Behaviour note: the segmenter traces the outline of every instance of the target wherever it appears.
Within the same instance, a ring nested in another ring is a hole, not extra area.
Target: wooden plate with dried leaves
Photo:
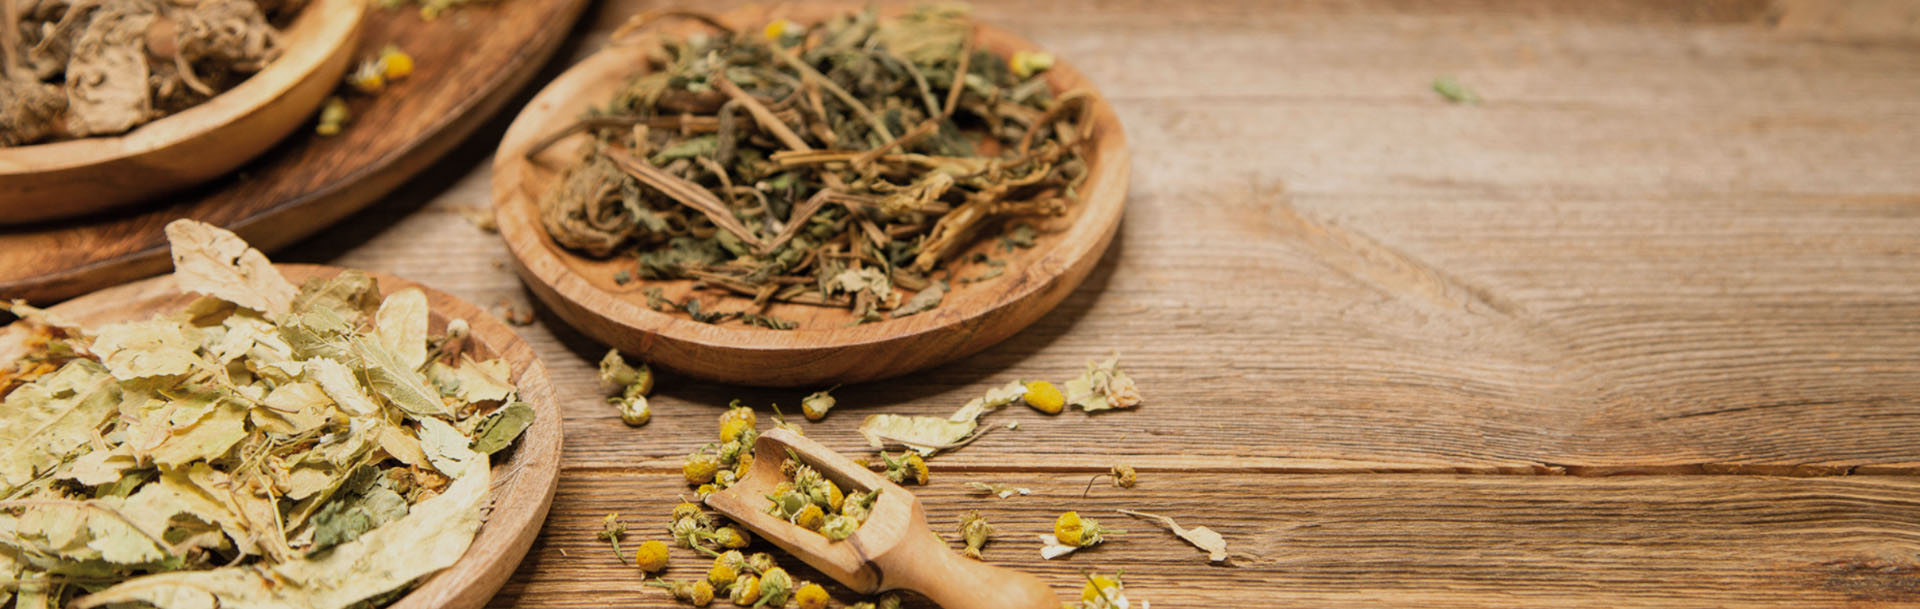
[[[547,373],[528,345],[520,340],[505,324],[479,308],[450,295],[399,278],[368,273],[377,282],[381,298],[417,288],[425,296],[413,303],[424,302],[427,336],[447,335],[449,323],[462,319],[469,329],[457,352],[482,362],[495,358],[505,362],[506,375],[520,402],[530,405],[534,416],[514,444],[475,451],[498,450],[491,455],[491,473],[482,489],[455,479],[438,494],[417,499],[412,512],[424,512],[429,501],[465,496],[460,505],[474,506],[448,515],[448,520],[466,517],[484,518],[463,552],[447,566],[426,576],[388,606],[409,609],[440,608],[473,609],[484,605],[513,572],[541,529],[556,487],[561,439],[561,418]],[[342,606],[378,589],[366,589],[375,578],[409,578],[405,575],[391,576],[382,565],[427,562],[448,558],[449,541],[435,533],[397,533],[381,538],[386,543],[363,541],[355,554],[332,563],[352,560],[356,569],[371,568],[377,571],[342,578],[340,565],[289,572],[286,563],[259,569],[278,573],[279,584],[271,585],[256,576],[234,576],[240,583],[198,580],[161,582],[151,578],[175,575],[203,576],[214,571],[184,571],[141,577],[149,582],[130,589],[124,586],[110,588],[95,595],[120,594],[111,601],[143,600],[169,606],[204,606],[206,589],[220,589],[225,602],[283,604],[289,606]],[[184,310],[200,297],[183,289],[177,275],[167,275],[99,291],[47,309],[50,317],[94,330],[118,322],[142,321]],[[0,369],[14,370],[32,331],[24,321],[0,330]],[[293,284],[334,278],[345,269],[310,265],[268,265],[262,257],[258,267],[275,269]],[[430,347],[429,366],[456,353],[442,344]],[[357,418],[353,430],[382,437],[379,451],[387,450],[384,427],[363,428]],[[431,525],[404,520],[391,522],[404,529],[433,529]],[[419,446],[426,446],[428,458],[438,459],[423,427]],[[190,434],[200,425],[190,421],[175,428],[171,434]],[[303,563],[326,563],[329,555],[308,553]],[[319,585],[303,590],[299,583],[303,574]],[[390,527],[367,530],[364,539]],[[316,596],[301,596],[317,589],[328,591]],[[434,380],[442,392],[450,391],[445,384]],[[273,404],[275,392],[261,402]],[[116,365],[113,357],[106,357],[110,369]],[[337,553],[348,545],[340,545],[329,551]],[[84,597],[77,603],[88,606],[92,605]],[[484,465],[468,458],[467,465]],[[478,429],[490,428],[483,419]],[[363,553],[368,559],[349,558]],[[248,574],[253,567],[237,568]],[[133,365],[154,365],[151,360]],[[459,435],[462,447],[468,438]],[[395,570],[431,567],[399,567]],[[271,413],[253,413],[271,418]],[[129,347],[115,343],[123,351]]]
[[[120,135],[86,137],[24,146],[0,147],[0,226],[78,216],[150,198],[227,173],[256,157],[314,116],[315,111],[339,83],[351,60],[361,23],[370,6],[363,0],[311,0],[280,34],[281,54],[240,83],[194,106],[138,126]]]
[[[565,72],[537,95],[510,126],[495,157],[492,189],[498,223],[521,275],[536,295],[582,333],[652,363],[706,379],[747,385],[788,386],[854,382],[893,376],[935,365],[981,350],[1010,336],[1054,307],[1085,278],[1110,243],[1121,219],[1129,174],[1129,155],[1117,116],[1085,77],[1062,60],[1040,74],[1053,95],[1077,91],[1084,139],[1078,140],[1085,170],[1078,185],[1078,200],[1057,217],[1033,217],[1031,247],[1009,247],[989,233],[945,250],[944,265],[926,273],[949,286],[936,307],[911,315],[855,315],[856,295],[841,297],[846,306],[822,306],[742,295],[740,287],[723,290],[688,279],[642,279],[634,275],[635,256],[593,257],[557,244],[543,224],[542,198],[594,142],[587,134],[560,135],[647,70],[649,53],[662,39],[716,31],[701,19],[657,19],[658,29],[616,41]],[[803,5],[747,8],[711,18],[732,31],[774,34],[789,23],[820,23],[859,7]],[[1008,31],[977,23],[969,26],[974,47],[1005,59],[1039,47]],[[703,311],[745,311],[734,319],[793,326],[782,330],[736,323],[701,323],[661,303],[694,303]],[[792,152],[794,137],[761,121],[764,139],[780,135]],[[913,300],[897,290],[892,294],[900,303]],[[881,14],[905,14],[904,7],[892,7]],[[690,126],[686,116],[661,116]],[[926,95],[935,109],[940,91]]]

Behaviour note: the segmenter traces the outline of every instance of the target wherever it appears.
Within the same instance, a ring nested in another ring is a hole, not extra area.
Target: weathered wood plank
[[[1001,531],[986,548],[987,560],[1038,574],[1064,593],[1076,592],[1082,571],[1126,569],[1132,595],[1160,606],[1363,607],[1606,607],[1703,606],[1790,607],[1920,603],[1912,584],[1914,539],[1920,539],[1920,483],[1908,478],[1630,477],[1590,478],[1520,476],[1143,474],[1136,489],[1099,488],[1081,500],[1082,474],[952,474],[935,465],[934,485],[918,490],[936,530],[950,532],[964,511],[979,510]],[[620,511],[639,540],[663,537],[674,494],[685,490],[674,475],[569,470],[563,478],[546,532],[493,607],[675,607],[663,591],[641,588],[638,574],[618,564],[593,536],[604,513]],[[1053,515],[1069,508],[1127,531],[1103,546],[1056,561],[1041,561],[1035,536],[1050,530]],[[1117,508],[1138,509],[1217,529],[1240,555],[1228,566],[1208,566],[1204,555],[1152,526],[1113,512]],[[1035,495],[1001,500],[968,494],[967,480],[1030,486]],[[698,577],[706,563],[690,550],[676,550],[668,578]],[[806,569],[794,569],[800,578],[818,578]],[[837,588],[837,599],[856,600]]]

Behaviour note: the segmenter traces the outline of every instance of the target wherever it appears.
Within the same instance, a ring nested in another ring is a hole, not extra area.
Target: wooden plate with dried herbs
[[[0,226],[78,216],[152,197],[225,174],[263,152],[310,119],[347,69],[368,4],[362,0],[329,0],[159,4],[112,0],[92,3],[42,3],[21,15],[0,17],[13,27],[15,18],[29,21],[1,38],[0,67]],[[269,20],[282,10],[297,10],[282,30]]]
[[[562,423],[542,364],[501,321],[457,298],[395,278],[323,266],[273,265],[235,236],[210,225],[182,220],[168,226],[176,273],[96,292],[41,311],[15,302],[11,309],[22,318],[0,332],[0,531],[0,565],[20,606],[295,607],[478,608],[485,603],[518,565],[544,521],[557,478]]]
[[[564,73],[535,97],[510,127],[494,160],[495,214],[522,276],[539,297],[583,333],[651,362],[700,377],[741,384],[785,386],[859,381],[897,375],[964,356],[1009,337],[1056,305],[1086,276],[1110,242],[1122,215],[1129,168],[1124,135],[1112,110],[1081,74],[1023,39],[950,9],[869,10],[811,6],[749,8],[718,16],[676,10],[637,15],[609,46]]]

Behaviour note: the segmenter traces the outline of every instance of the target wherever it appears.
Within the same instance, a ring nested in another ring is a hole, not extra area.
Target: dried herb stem
[[[750,245],[758,247],[762,241],[735,218],[730,210],[707,190],[662,170],[618,148],[608,148],[602,152],[623,171],[680,203],[703,213],[718,227],[728,231]]]

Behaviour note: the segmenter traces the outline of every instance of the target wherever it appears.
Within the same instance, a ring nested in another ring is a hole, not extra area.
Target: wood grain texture
[[[983,551],[986,561],[1038,575],[1066,598],[1079,588],[1085,570],[1108,573],[1124,567],[1130,596],[1158,607],[1850,607],[1907,606],[1916,603],[1914,537],[1920,530],[1920,484],[1908,477],[1567,477],[1415,475],[1275,475],[1142,473],[1134,490],[1098,486],[1088,499],[1079,498],[1086,474],[952,472],[935,464],[932,485],[916,489],[934,529],[951,541],[963,513],[977,509],[999,530]],[[546,530],[515,577],[494,600],[493,607],[675,607],[663,590],[641,587],[635,570],[620,565],[594,535],[604,514],[617,511],[639,539],[664,537],[674,494],[686,491],[675,472],[567,471]],[[1037,536],[1051,531],[1053,516],[1068,509],[1129,532],[1062,559],[1041,560]],[[1218,530],[1235,556],[1225,565],[1208,565],[1205,555],[1154,525],[1119,514],[1117,508],[1143,511]],[[689,550],[675,549],[665,578],[699,577],[710,563]],[[964,489],[968,481],[1025,485],[1035,494],[1005,499],[982,498]],[[828,583],[819,574],[783,554],[780,563],[799,579]],[[862,598],[838,586],[828,588],[838,601],[850,603]],[[758,540],[751,549],[772,549]]]
[[[416,59],[416,72],[378,96],[348,96],[355,120],[340,136],[322,137],[304,127],[233,174],[138,207],[56,222],[0,228],[0,296],[50,302],[169,270],[162,227],[174,218],[192,218],[230,229],[267,252],[304,238],[380,198],[445,154],[514,96],[560,45],[586,0],[517,0],[502,3],[476,3],[428,23],[413,10],[369,9],[352,61],[374,56],[384,45],[398,44]]]
[[[953,281],[939,307],[926,313],[859,325],[852,309],[772,302],[763,313],[796,323],[797,329],[780,331],[734,323],[708,324],[650,309],[644,290],[656,288],[675,302],[698,297],[708,312],[746,309],[754,299],[697,288],[693,280],[615,282],[615,274],[634,267],[630,255],[597,259],[567,250],[546,235],[539,202],[591,141],[589,133],[570,136],[530,158],[526,153],[551,135],[572,126],[583,113],[613,97],[644,67],[651,46],[633,38],[612,44],[568,70],[533,99],[505,135],[493,165],[495,215],[522,277],[547,306],[588,336],[669,369],[720,382],[768,386],[826,385],[886,378],[950,361],[1000,342],[1052,309],[1085,278],[1113,238],[1123,214],[1130,171],[1127,143],[1120,122],[1096,88],[1063,57],[1046,74],[1055,93],[1087,89],[1093,135],[1084,150],[1088,177],[1078,190],[1081,199],[1061,217],[1024,219],[1039,229],[1032,248],[998,251],[991,237],[979,238],[949,258],[953,276],[981,276],[989,266],[959,262],[973,254],[989,254],[1005,265],[1002,277],[973,283]],[[813,24],[858,8],[841,4],[809,5],[753,5],[721,15],[724,22],[739,30],[752,30],[778,18]],[[973,29],[977,47],[1008,58],[1017,50],[1036,50],[1031,42],[987,22]],[[648,33],[676,37],[706,32],[696,24]]]
[[[28,146],[0,147],[0,225],[23,224],[78,216],[152,198],[233,171],[306,123],[336,86],[354,58],[361,22],[370,8],[361,0],[320,0],[306,7],[280,34],[280,55],[257,73],[199,105],[136,127],[127,134],[73,139]]]
[[[919,494],[940,531],[966,509],[982,509],[1003,530],[1032,536],[1060,510],[1140,509],[1215,528],[1262,561],[1220,569],[1143,521],[1093,515],[1136,534],[1062,564],[1032,561],[1038,545],[1007,535],[986,556],[1036,573],[1065,592],[1085,567],[1128,568],[1130,583],[1157,606],[1890,607],[1918,604],[1912,479],[1920,461],[1920,175],[1910,168],[1920,146],[1920,35],[1881,15],[1920,7],[1916,2],[1406,2],[976,2],[976,13],[1068,58],[1105,92],[1125,126],[1134,158],[1127,219],[1099,266],[1053,311],[1000,345],[910,377],[841,388],[840,405],[823,423],[802,423],[809,437],[852,455],[864,449],[853,429],[874,412],[941,415],[1013,377],[1064,380],[1116,349],[1148,398],[1138,412],[1048,417],[1018,406],[986,420],[1021,423],[933,461],[936,485]],[[549,364],[567,423],[562,484],[542,539],[494,607],[677,606],[656,590],[639,588],[592,539],[603,514],[620,510],[643,533],[663,535],[681,457],[709,439],[728,399],[791,409],[808,390],[736,389],[663,374],[647,428],[627,429],[601,400],[592,368],[604,348],[542,308],[514,274],[505,244],[461,219],[489,202],[490,172],[481,161],[443,187],[414,189],[281,256],[400,273],[485,305],[535,311],[535,324],[516,329]],[[1076,498],[1084,478],[1119,461],[1143,468],[1142,487]],[[599,4],[581,49],[593,49],[627,14],[662,5],[629,0]],[[1042,497],[986,501],[957,495],[965,479],[1031,485]],[[1438,74],[1453,74],[1487,100],[1479,106],[1450,106],[1429,89]],[[670,578],[693,577],[695,562],[678,554]]]
[[[500,320],[455,296],[402,279],[375,273],[382,295],[418,287],[428,296],[430,333],[443,333],[451,319],[466,319],[471,329],[468,353],[478,359],[502,358],[508,362],[519,396],[535,409],[535,419],[520,439],[493,465],[487,518],[466,553],[453,565],[423,580],[414,590],[390,606],[395,609],[471,609],[483,606],[521,561],[546,519],[558,479],[563,430],[553,388],[539,357]],[[49,312],[88,327],[124,321],[138,321],[178,311],[198,296],[180,290],[169,275],[109,288],[52,307]],[[324,266],[283,264],[276,267],[296,285],[310,279],[332,277],[342,269]],[[15,345],[23,335],[13,325],[0,328],[0,339]],[[0,354],[18,353],[0,345]]]

